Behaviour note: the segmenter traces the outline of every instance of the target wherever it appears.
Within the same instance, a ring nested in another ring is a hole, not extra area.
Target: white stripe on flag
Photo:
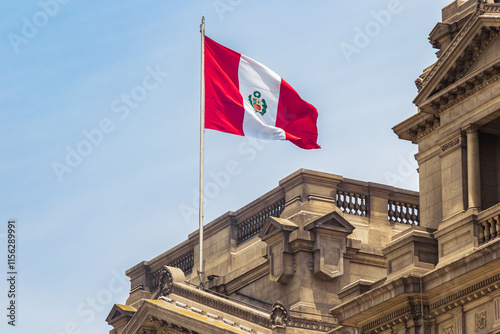
[[[278,104],[281,81],[281,77],[263,65],[254,60],[241,54],[238,72],[239,84],[239,90],[243,98],[244,107],[245,111],[243,123],[243,131],[245,135],[265,140],[286,140],[286,136],[284,130],[276,127],[277,110]],[[263,115],[256,111],[249,100],[255,97],[263,108],[265,103],[267,107]]]

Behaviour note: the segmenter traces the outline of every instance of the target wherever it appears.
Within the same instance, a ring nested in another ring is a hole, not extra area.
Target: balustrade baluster
[[[343,212],[342,207],[342,196],[343,192],[341,191],[337,191],[337,204],[336,202],[337,207],[341,209]]]
[[[350,214],[354,214],[354,208],[355,202],[354,193],[349,193],[349,212]]]
[[[479,226],[479,243],[480,245],[484,243],[485,239],[484,232],[484,228],[483,224],[480,223]]]
[[[405,212],[404,216],[405,222],[405,223],[409,224],[413,223],[411,221],[411,212],[410,214],[411,205],[409,204],[404,204]]]
[[[360,207],[362,214],[362,216],[365,216],[366,218],[367,214],[366,197],[367,196],[363,195],[361,197],[361,209]]]
[[[491,236],[490,233],[489,225],[488,221],[487,221],[483,223],[484,231],[484,237],[485,243],[489,241]]]
[[[360,195],[356,194],[354,196],[354,203],[355,201],[354,208],[354,214],[358,214],[361,215],[360,210],[360,205],[359,203],[360,199]]]
[[[496,237],[499,237],[500,235],[500,216],[498,216],[495,218],[496,232]]]
[[[496,236],[496,231],[495,224],[496,226],[495,218],[493,218],[489,220],[490,228],[490,240],[494,239]]]
[[[396,221],[400,222],[402,221],[401,218],[401,209],[400,202],[395,202],[395,215]]]
[[[412,205],[412,212],[411,219],[414,224],[418,224],[417,217],[416,211],[417,207],[416,205]]]
[[[394,201],[389,201],[389,220],[391,221],[395,221],[395,213],[394,208],[395,210]]]

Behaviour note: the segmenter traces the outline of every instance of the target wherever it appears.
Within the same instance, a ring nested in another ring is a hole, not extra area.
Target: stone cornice
[[[473,67],[491,44],[498,36],[498,28],[494,27],[483,27],[479,32],[472,40],[470,44],[463,50],[461,55],[455,61],[453,65],[446,73],[439,82],[439,83],[430,94],[431,97],[467,75],[472,67]]]
[[[440,116],[443,112],[456,105],[487,87],[500,79],[500,62],[493,63],[473,73],[467,72],[475,63],[492,42],[499,34],[497,26],[488,28],[483,28],[479,34],[479,41],[473,40],[470,47],[472,51],[466,50],[453,67],[449,69],[446,75],[440,82],[439,87],[435,88],[428,98],[419,102],[420,109],[418,113],[399,124],[394,127],[393,131],[402,139],[410,140],[415,143],[436,129],[440,126]]]
[[[245,272],[241,272],[236,276],[232,275],[232,273],[223,277],[218,277],[215,282],[214,287],[218,291],[229,295],[240,289],[265,276],[269,274],[269,264],[268,260],[261,258],[263,259],[257,259],[261,264],[253,266],[251,265],[252,269]]]
[[[363,329],[378,330],[386,329],[406,319],[410,311],[408,305],[390,312],[385,312],[393,305],[400,305],[407,298],[420,298],[420,286],[424,287],[422,294],[425,311],[423,317],[427,319],[436,317],[473,302],[500,289],[500,267],[497,262],[500,255],[500,239],[495,242],[484,245],[472,253],[420,277],[416,276],[402,277],[388,283],[374,283],[376,287],[360,296],[350,300],[334,308],[330,311],[334,317],[338,318],[339,324],[364,326]],[[471,282],[466,288],[460,289],[452,280],[460,276],[462,282]],[[444,296],[435,294],[434,287],[449,292]],[[368,314],[381,314],[377,319],[367,318]],[[480,274],[475,272],[479,268],[488,268],[487,272],[483,269]],[[463,268],[467,268],[465,274]]]
[[[252,308],[249,306],[242,305],[236,302],[222,298],[183,284],[174,283],[172,291],[172,299],[176,295],[199,304],[218,310],[224,313],[244,320],[250,323],[267,328],[271,328],[270,317],[262,312]],[[291,327],[326,332],[330,331],[337,326],[334,324],[318,320],[289,316],[286,326]]]
[[[418,113],[410,117],[404,121],[393,127],[393,130],[398,136],[401,139],[412,141],[413,143],[417,143],[417,141],[424,137],[439,127],[440,123],[440,119],[433,113],[424,112],[420,109]]]
[[[387,264],[385,259],[382,255],[371,253],[366,252],[362,250],[359,250],[353,257],[350,261],[351,263],[355,263],[363,265],[368,265],[386,269],[387,268]]]
[[[429,99],[428,109],[437,115],[441,115],[445,111],[463,101],[467,98],[477,93],[500,79],[500,62],[495,63],[488,66],[459,80],[439,93]]]
[[[422,79],[421,84],[421,89],[419,95],[415,98],[414,103],[419,105],[423,98],[424,99],[430,94],[429,89],[437,79],[437,72],[442,69],[443,64],[449,59],[453,52],[455,52],[460,42],[465,38],[468,33],[472,28],[482,13],[482,11],[478,10],[468,21],[446,49],[426,76]]]
[[[241,305],[235,302],[204,292],[193,287],[189,287],[184,284],[174,284],[171,294],[180,296],[192,301],[206,306],[210,308],[219,310],[225,313],[245,320],[260,326],[268,328],[270,325],[269,316],[258,310],[254,310],[247,306]]]

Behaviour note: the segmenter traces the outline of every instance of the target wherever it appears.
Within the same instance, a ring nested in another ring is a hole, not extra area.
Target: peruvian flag
[[[316,108],[302,99],[291,86],[273,71],[256,61],[227,48],[205,36],[205,128],[245,136],[255,137],[266,140],[287,140],[304,149],[318,149],[316,123],[318,115]]]

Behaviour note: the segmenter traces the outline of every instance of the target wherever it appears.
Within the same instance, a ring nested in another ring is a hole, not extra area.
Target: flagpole
[[[199,214],[199,269],[198,273],[199,279],[199,285],[203,287],[204,279],[203,245],[203,229],[204,207],[203,200],[204,170],[204,139],[205,117],[205,87],[204,76],[205,50],[204,46],[205,32],[205,20],[203,15],[202,17],[202,22],[200,27],[201,37],[201,96],[200,107],[201,111],[200,120],[200,185]]]

